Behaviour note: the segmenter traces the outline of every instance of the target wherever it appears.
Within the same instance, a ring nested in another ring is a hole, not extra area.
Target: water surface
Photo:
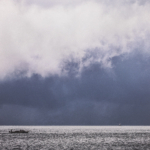
[[[150,127],[146,126],[0,126],[0,150],[56,150],[134,150],[150,150]],[[28,134],[22,133],[15,133],[11,134],[8,132],[12,129],[15,130],[19,130],[21,129],[30,131]]]

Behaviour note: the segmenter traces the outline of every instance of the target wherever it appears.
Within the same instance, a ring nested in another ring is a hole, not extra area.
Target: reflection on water
[[[75,126],[64,126],[66,127],[58,126],[52,126],[48,127],[48,126],[43,127],[39,126],[31,126],[33,127],[25,126],[19,126],[21,127],[13,126],[1,126],[0,129],[0,150],[56,150],[134,150],[150,150],[150,127],[133,127],[135,126],[130,127],[118,126],[119,127],[105,126],[99,127],[93,126],[94,127],[85,126],[87,127]],[[29,131],[29,133],[9,133],[10,129],[17,130],[23,129]]]

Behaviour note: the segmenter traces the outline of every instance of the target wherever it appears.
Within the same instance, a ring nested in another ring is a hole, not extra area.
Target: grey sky
[[[73,61],[70,67],[66,67],[69,73],[67,77],[52,76],[45,78],[43,78],[38,75],[34,75],[30,78],[18,78],[1,82],[0,87],[0,95],[1,103],[0,116],[1,124],[23,124],[30,125],[28,124],[36,125],[34,124],[47,125],[116,125],[120,122],[127,125],[149,125],[149,121],[150,91],[150,67],[149,69],[150,59],[148,56],[143,56],[140,54],[135,54],[132,56],[126,56],[114,57],[112,61],[113,63],[113,69],[106,70],[99,64],[94,64],[89,67],[84,68],[80,77],[76,77],[74,71],[72,72],[73,68],[78,66],[72,64],[76,63]]]
[[[135,1],[121,1],[117,0],[111,1],[94,1],[88,0],[72,1],[71,4],[68,0],[60,1],[43,1],[39,0],[30,2],[26,0],[22,1],[0,0],[0,124],[3,125],[67,125],[115,125],[120,123],[128,125],[146,125],[150,124],[149,118],[150,94],[150,45],[149,41],[150,37],[150,3],[147,1],[133,0]]]

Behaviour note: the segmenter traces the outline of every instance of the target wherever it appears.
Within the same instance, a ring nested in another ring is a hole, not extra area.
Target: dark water
[[[48,127],[48,126],[44,127],[38,126],[39,127],[31,126],[33,127],[25,126],[19,126],[21,127],[13,126],[1,126],[0,129],[0,150],[150,150],[150,127],[133,127],[135,126],[130,127],[120,126],[116,127],[110,126],[104,126],[100,127],[92,126],[93,127],[88,126],[84,127],[78,126],[72,126],[74,127],[68,126],[64,126],[66,127],[60,126],[52,126]],[[30,132],[27,134],[20,133],[10,134],[9,131],[10,129],[16,130],[25,129],[23,130],[28,130]]]

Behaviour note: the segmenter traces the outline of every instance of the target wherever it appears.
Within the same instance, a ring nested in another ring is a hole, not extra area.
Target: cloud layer
[[[139,49],[145,53],[149,53],[150,17],[150,3],[139,1],[114,1],[114,3],[107,1],[75,1],[70,4],[67,0],[61,1],[57,1],[52,4],[52,1],[42,1],[43,4],[47,4],[48,8],[41,5],[41,1],[33,1],[32,3],[28,1],[22,1],[0,0],[0,78],[3,79],[23,72],[26,76],[30,77],[34,73],[42,75],[44,77],[51,75],[57,74],[59,75],[66,74],[66,70],[64,70],[64,65],[73,59],[80,63],[78,70],[80,73],[84,67],[96,62],[100,62],[105,67],[112,67],[110,61],[112,57],[121,55],[125,53],[130,53]]]
[[[74,0],[71,1],[67,0],[33,0],[32,2],[28,0],[0,0],[0,125],[101,125],[115,125],[120,123],[128,125],[146,125],[150,124],[149,117],[150,112],[149,108],[150,102],[150,50],[150,2],[147,0]]]
[[[44,78],[38,75],[34,75],[30,78],[20,78],[9,81],[3,81],[0,85],[0,124],[3,125],[52,125],[118,125],[120,122],[124,125],[146,125],[150,124],[150,108],[149,110],[150,102],[150,67],[150,57],[141,54],[113,57],[112,61],[113,69],[106,70],[98,62],[88,67],[83,68],[80,78],[76,78],[76,73],[72,69],[79,68],[75,61],[67,68],[69,76],[51,76]]]

